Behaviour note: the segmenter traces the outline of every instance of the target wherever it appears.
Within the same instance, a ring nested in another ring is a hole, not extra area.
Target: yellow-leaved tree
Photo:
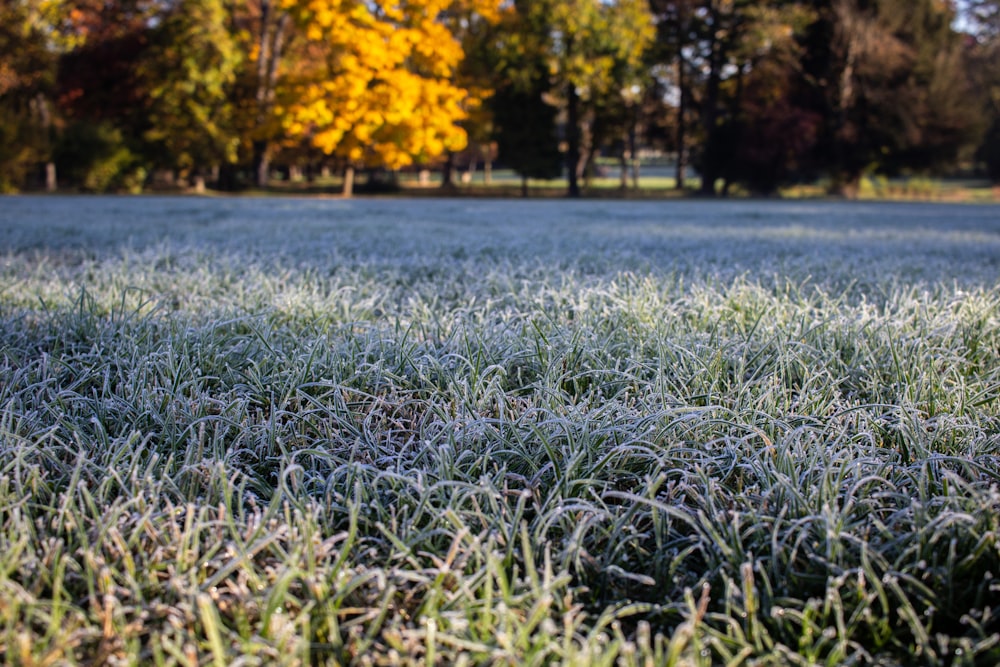
[[[306,140],[326,154],[339,157],[345,165],[345,195],[351,194],[354,167],[382,167],[392,170],[433,160],[448,151],[461,151],[467,143],[466,132],[457,124],[466,117],[471,93],[456,83],[455,75],[464,55],[461,43],[452,30],[449,12],[467,11],[471,3],[482,17],[496,16],[498,0],[462,0],[460,5],[452,0],[402,0],[398,2],[346,0],[281,0],[282,9],[291,17],[299,35],[306,39],[308,56],[299,61],[295,72],[288,72],[275,109],[288,140]]]

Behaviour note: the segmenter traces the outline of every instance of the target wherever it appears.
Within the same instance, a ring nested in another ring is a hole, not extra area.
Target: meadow
[[[1000,209],[994,206],[799,202],[677,202],[10,197],[0,199],[0,656],[11,665],[532,664],[595,665],[968,665],[1000,663]]]

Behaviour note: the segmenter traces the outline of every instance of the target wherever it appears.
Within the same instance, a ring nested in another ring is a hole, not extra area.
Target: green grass
[[[632,665],[993,664],[1000,660],[1000,293],[995,210],[954,208],[816,209],[716,205],[700,208],[487,205],[483,210],[446,202],[268,202],[22,199],[0,211],[0,612],[0,654],[6,664],[525,664]]]
[[[861,179],[858,195],[860,201],[944,202],[990,204],[998,201],[1000,190],[984,179],[951,177],[935,178],[916,176],[889,179],[883,176],[871,176]],[[616,160],[601,162],[605,175],[581,180],[584,196],[591,198],[606,198],[611,197],[636,200],[689,198],[697,193],[701,181],[695,176],[687,178],[684,189],[678,190],[673,172],[661,163],[647,164],[645,174],[641,169],[639,187],[634,189],[630,173],[627,188],[621,189],[620,167]],[[521,197],[521,178],[510,169],[495,169],[488,184],[480,164],[466,183],[463,178],[468,176],[463,169],[455,170],[453,189],[442,192],[440,171],[429,172],[427,181],[422,183],[417,172],[408,171],[398,174],[399,194],[406,196],[438,196]],[[336,176],[306,181],[274,181],[266,192],[292,194],[339,194],[342,188],[342,179]],[[774,193],[774,198],[797,199],[827,199],[831,198],[828,181],[823,180],[811,183],[785,186]],[[543,180],[535,179],[529,180],[529,197],[564,198],[567,188],[566,178]],[[727,192],[728,197],[739,199],[753,196],[743,185],[731,184]],[[716,186],[721,193],[724,183],[721,179]],[[364,189],[364,181],[360,180],[359,187]],[[390,189],[382,194],[392,194]]]

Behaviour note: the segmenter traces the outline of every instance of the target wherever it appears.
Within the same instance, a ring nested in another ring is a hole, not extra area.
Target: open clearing
[[[997,664],[1000,651],[1000,208],[982,206],[760,202],[620,202],[16,197],[0,199],[0,655],[7,664],[619,664],[624,665]]]

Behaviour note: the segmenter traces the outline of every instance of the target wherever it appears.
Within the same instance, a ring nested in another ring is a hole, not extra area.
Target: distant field
[[[954,202],[987,204],[1000,203],[1000,190],[985,179],[951,177],[939,178],[915,177],[867,177],[862,180],[858,194],[859,200],[869,202],[883,201]],[[602,174],[582,183],[585,196],[599,198],[646,199],[675,199],[689,196],[698,190],[701,181],[696,173],[689,172],[684,191],[676,190],[675,167],[661,164],[641,165],[639,187],[634,189],[630,175],[628,190],[621,190],[620,167],[616,164],[604,164]],[[469,175],[464,169],[455,172],[455,188],[447,196],[521,197],[521,178],[510,169],[493,169],[488,184],[481,165]],[[288,181],[274,180],[268,192],[277,193],[340,193],[343,181],[338,177],[327,177],[308,182],[304,180]],[[440,172],[428,172],[423,182],[417,172],[403,172],[398,176],[404,195],[422,195],[439,196],[441,176]],[[775,195],[787,199],[823,199],[828,197],[828,182],[813,182],[783,187]],[[547,180],[529,180],[530,197],[563,197],[567,188],[566,178]],[[746,197],[749,193],[739,185],[733,185],[728,192],[735,198]],[[359,187],[364,188],[365,179],[362,175]],[[722,188],[721,180],[717,187]]]
[[[0,199],[0,654],[6,664],[529,664],[626,665],[997,664],[1000,651],[1000,209],[991,206],[788,202],[675,202],[12,197]]]

